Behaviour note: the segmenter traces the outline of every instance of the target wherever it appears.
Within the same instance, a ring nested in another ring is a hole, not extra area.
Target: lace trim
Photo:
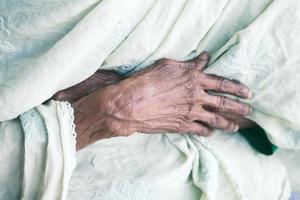
[[[71,135],[70,133],[72,145],[72,149],[74,153],[74,157],[75,157],[76,151],[76,140],[77,134],[75,130],[74,117],[74,110],[69,102],[65,101],[66,102],[60,102],[58,103],[62,105],[61,106],[63,113],[67,115],[69,122],[69,123],[71,126]]]

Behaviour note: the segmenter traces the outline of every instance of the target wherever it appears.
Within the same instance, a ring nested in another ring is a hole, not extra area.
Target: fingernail
[[[243,110],[241,110],[244,116],[245,116],[249,115],[252,111],[252,108],[248,105],[244,105],[241,109]]]
[[[247,110],[245,112],[245,116],[251,114],[253,110],[250,106],[247,106]]]
[[[253,92],[250,90],[248,90],[247,95],[248,100],[249,99],[253,97]]]
[[[233,131],[235,132],[239,130],[239,126],[237,125],[236,124]]]
[[[249,106],[249,111],[248,115],[252,113],[253,109],[250,107]]]

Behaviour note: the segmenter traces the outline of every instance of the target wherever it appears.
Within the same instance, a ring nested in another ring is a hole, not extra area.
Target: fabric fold
[[[105,59],[127,36],[131,31],[143,18],[153,4],[153,0],[141,1],[137,1],[133,0],[124,2],[124,1],[111,0],[109,1],[104,1],[87,14],[74,28],[57,41],[44,54],[38,55],[38,48],[33,56],[28,58],[6,63],[1,66],[0,75],[0,107],[2,108],[0,112],[0,121],[11,119],[32,108],[41,104],[58,91],[79,83],[93,74],[101,65]],[[59,26],[53,28],[59,31],[65,31]],[[25,34],[20,40],[28,39]],[[46,33],[47,36],[51,37],[51,33]],[[46,23],[55,23],[52,21],[47,21]],[[50,11],[55,14],[55,9]],[[31,42],[36,42],[34,37]],[[26,84],[27,90],[23,89]],[[33,76],[35,81],[31,82]]]
[[[283,163],[276,155],[267,157],[255,152],[241,135],[216,131],[213,137],[207,138],[168,134],[154,135],[136,134],[127,138],[113,138],[100,141],[77,153],[78,162],[70,180],[74,165],[74,127],[71,108],[68,104],[51,101],[43,103],[59,90],[66,88],[84,80],[98,69],[110,69],[134,72],[146,67],[150,63],[162,57],[184,60],[194,57],[204,50],[208,50],[212,57],[206,72],[238,80],[252,89],[255,95],[253,99],[244,101],[253,107],[254,111],[249,117],[265,130],[271,142],[280,148],[299,149],[300,142],[299,99],[299,78],[300,18],[299,14],[300,4],[298,0],[280,1],[222,0],[156,1],[152,0],[142,1],[137,0],[123,1],[112,0],[100,1],[69,1],[70,5],[77,5],[72,9],[57,2],[34,5],[34,0],[20,4],[18,14],[1,12],[11,7],[15,1],[5,1],[0,8],[0,36],[0,122],[0,156],[5,162],[1,162],[0,193],[6,199],[19,198],[20,194],[27,198],[36,197],[55,199],[65,199],[68,191],[70,199],[82,198],[116,199],[129,198],[141,200],[170,199],[212,200],[216,199],[237,200],[273,199],[286,200],[290,194],[289,176]],[[46,15],[52,16],[55,10],[50,8],[50,4],[55,8],[62,6],[66,9],[60,24],[45,20]],[[44,6],[50,9],[43,15],[33,15],[27,20],[20,18],[23,8],[37,10]],[[43,21],[35,31],[36,35],[21,34],[31,20]],[[22,113],[31,120],[15,118]],[[36,171],[43,175],[37,177],[30,174]],[[45,26],[56,31],[43,31]],[[298,190],[294,180],[292,186],[293,190]],[[35,46],[38,41],[46,47]],[[28,142],[32,136],[34,146]],[[18,46],[26,41],[28,46]],[[18,36],[17,44],[12,41]],[[39,188],[32,187],[41,183]],[[40,162],[33,163],[36,158]],[[293,167],[296,163],[289,163]]]
[[[51,101],[24,113],[15,121],[0,122],[0,144],[1,148],[11,145],[15,149],[15,153],[10,153],[7,148],[0,151],[7,152],[8,157],[4,154],[0,154],[1,163],[8,163],[8,169],[1,164],[0,168],[3,174],[0,178],[0,198],[9,200],[18,199],[30,200],[33,199],[66,199],[70,177],[76,164],[75,156],[76,150],[74,141],[76,136],[73,121],[73,110],[68,102],[57,102]],[[8,127],[14,127],[17,122],[19,127],[13,129]],[[14,172],[19,178],[11,176]],[[19,135],[19,137],[10,138],[15,135]],[[12,160],[15,160],[13,165]],[[6,179],[11,177],[11,180]]]

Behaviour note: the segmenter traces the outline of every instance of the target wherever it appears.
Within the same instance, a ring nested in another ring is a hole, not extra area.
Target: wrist
[[[130,116],[125,116],[120,114],[120,111],[124,105],[124,102],[121,102],[119,93],[113,86],[109,86],[81,99],[72,104],[74,111],[74,122],[77,135],[77,150],[82,148],[99,140],[119,136],[127,136],[131,134],[136,130],[130,121]]]
[[[91,101],[90,103],[88,98],[83,98],[83,99],[76,102],[72,104],[74,112],[74,118],[75,130],[77,134],[76,143],[76,149],[78,150],[97,141],[98,140],[108,138],[107,132],[105,131],[104,127],[106,127],[105,122],[105,117],[101,111],[95,108]]]

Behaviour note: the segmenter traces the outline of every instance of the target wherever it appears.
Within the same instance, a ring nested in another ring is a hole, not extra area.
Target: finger
[[[206,137],[211,135],[213,130],[211,128],[204,125],[200,123],[194,122],[190,122],[192,123],[187,124],[185,129],[184,131],[185,133],[189,133],[201,136],[205,136]]]
[[[68,88],[70,89],[66,89],[55,94],[52,98],[57,101],[67,101],[71,103],[79,99],[83,96],[85,95],[78,92],[73,88]]]
[[[206,80],[204,84],[205,89],[213,90],[217,92],[232,94],[233,95],[244,98],[250,98],[252,97],[252,93],[250,89],[238,82],[221,77],[212,75],[206,75]]]
[[[208,125],[213,128],[224,130],[231,132],[236,132],[239,128],[239,126],[235,123],[232,121],[227,119],[222,116],[215,113],[207,112],[202,112],[200,116],[199,117],[199,121],[200,121],[207,124]]]
[[[256,125],[255,122],[252,121],[242,116],[233,114],[232,113],[218,112],[217,114],[221,115],[221,116],[225,117],[225,118],[235,122],[237,124],[238,124],[240,129],[245,128],[247,128],[252,127]]]
[[[218,111],[225,112],[233,113],[244,116],[248,115],[252,112],[252,108],[248,105],[244,103],[222,96],[217,96],[207,95],[204,99],[203,97],[204,105],[207,106],[212,107]]]
[[[202,52],[201,54],[190,60],[184,62],[184,64],[190,68],[195,68],[200,71],[202,71],[207,65],[209,60],[209,56],[208,52]]]

